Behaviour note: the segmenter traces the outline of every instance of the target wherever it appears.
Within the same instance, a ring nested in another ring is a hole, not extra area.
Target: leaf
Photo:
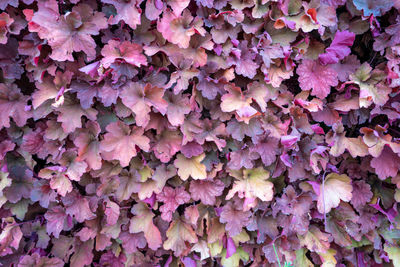
[[[321,232],[317,226],[311,225],[309,228],[308,232],[303,236],[299,236],[301,246],[306,246],[310,251],[320,253],[326,253],[330,247],[330,235],[325,233]]]
[[[116,15],[112,18],[110,22],[113,24],[117,24],[118,22],[122,20],[133,29],[136,29],[137,25],[141,24],[140,16],[141,18],[141,9],[136,5],[138,5],[137,1],[131,1],[127,2],[123,0],[102,0],[102,2],[114,5],[114,6],[116,10]]]
[[[145,200],[143,199],[149,198],[154,194],[152,193],[158,194],[162,191],[168,179],[173,178],[176,174],[176,170],[174,166],[172,165],[158,165],[151,179],[146,180],[144,183],[141,183],[140,190],[138,194],[140,200]]]
[[[302,64],[298,67],[297,72],[299,76],[299,81],[301,89],[304,91],[312,90],[311,94],[321,99],[325,98],[329,95],[332,86],[337,86],[338,84],[337,72],[333,69],[328,66],[321,65],[318,61],[308,60],[303,60]]]
[[[353,0],[353,2],[355,6],[358,10],[362,10],[364,14],[364,16],[371,16],[369,15],[379,16],[385,13],[386,12],[393,6],[394,2],[389,0]]]
[[[139,67],[142,65],[147,66],[147,59],[142,53],[142,47],[138,44],[125,41],[121,43],[115,40],[110,40],[107,45],[104,46],[100,53],[105,57],[101,60],[101,64],[106,68],[110,67],[111,64],[117,61],[122,60],[134,66]]]
[[[137,126],[146,126],[148,123],[150,118],[149,113],[151,111],[151,107],[155,107],[162,114],[166,114],[168,104],[163,98],[164,93],[164,89],[154,86],[148,83],[144,85],[140,83],[131,82],[126,85],[123,89],[120,95],[122,102],[135,113],[135,118]]]
[[[310,195],[306,194],[300,194],[296,193],[296,191],[293,186],[290,185],[285,188],[281,197],[276,199],[276,208],[284,214],[290,215],[291,214],[298,216],[302,216],[307,214],[309,212],[312,205],[312,199]]]
[[[396,246],[392,246],[388,244],[385,244],[384,246],[384,250],[388,255],[389,259],[391,259],[393,264],[393,266],[398,266],[400,263],[400,248]]]
[[[200,253],[200,260],[202,260],[206,259],[210,257],[210,253],[209,249],[207,245],[207,242],[203,240],[199,240],[196,244],[193,245],[191,251],[194,251]]]
[[[3,190],[11,185],[12,181],[8,176],[9,176],[9,173],[1,171],[0,172],[0,198],[3,198]]]
[[[314,266],[311,261],[307,258],[306,254],[307,250],[303,248],[300,249],[296,251],[296,256],[294,264],[294,266],[312,267],[314,267]]]
[[[197,180],[202,179],[206,179],[207,177],[206,166],[200,162],[204,161],[205,155],[204,153],[200,155],[193,157],[189,159],[184,156],[185,155],[179,154],[178,154],[174,162],[174,164],[177,168],[178,170],[178,174],[181,179],[185,181],[186,180],[191,176],[193,179]]]
[[[322,263],[321,267],[333,267],[337,266],[337,261],[335,257],[334,257],[336,254],[336,250],[332,249],[330,249],[325,253],[319,253],[319,255],[323,263]]]
[[[173,87],[173,90],[174,94],[179,94],[180,92],[185,90],[189,88],[190,83],[193,79],[193,78],[198,76],[199,74],[199,70],[193,68],[193,69],[178,70],[175,72],[171,74],[171,76],[170,80],[166,86],[169,87]]]
[[[143,135],[144,131],[143,128],[135,127],[132,128],[120,121],[118,121],[109,124],[106,128],[107,132],[104,136],[104,140],[100,144],[100,149],[107,159],[119,160],[122,167],[128,166],[131,159],[137,155],[135,146],[137,146],[144,151],[148,152],[150,148],[149,142],[150,142],[149,138]]]
[[[179,131],[163,131],[163,132],[159,138],[158,138],[157,143],[153,148],[154,153],[155,151],[155,155],[161,162],[165,163],[169,162],[174,155],[181,150],[182,138],[182,137]]]
[[[5,224],[0,234],[0,256],[4,256],[9,254],[13,254],[15,252],[12,249],[18,250],[23,234],[19,226],[15,221],[13,217],[8,217],[3,219],[3,221]]]
[[[96,216],[92,211],[90,208],[88,199],[79,194],[75,191],[72,192],[63,197],[62,200],[66,209],[66,214],[70,215],[70,216],[75,218],[77,221],[81,223],[87,220],[89,220],[95,218]]]
[[[20,127],[24,126],[27,120],[33,116],[27,107],[27,103],[29,99],[29,97],[21,94],[20,89],[14,84],[7,84],[1,83],[0,86],[0,129],[4,127],[9,128],[10,126],[10,118],[12,118],[16,124]]]
[[[230,170],[230,175],[237,179],[234,183],[233,187],[228,193],[226,197],[227,200],[231,199],[237,192],[239,197],[239,198],[243,198],[250,199],[258,198],[263,201],[271,201],[273,197],[273,184],[269,181],[267,181],[270,176],[268,171],[261,167],[257,167],[259,168],[252,169]]]
[[[351,203],[356,209],[359,208],[363,207],[365,205],[372,199],[373,195],[371,191],[371,186],[364,181],[360,180],[352,183],[353,187]]]
[[[271,65],[270,69],[268,69],[268,74],[267,72],[268,79],[269,80],[265,81],[273,87],[278,88],[281,86],[282,82],[288,79],[292,76],[293,76],[293,70],[287,71],[283,65],[279,66]]]
[[[27,266],[175,266],[196,267],[202,265],[235,266],[356,266],[397,265],[395,248],[400,237],[398,204],[400,200],[400,133],[397,129],[400,116],[400,0],[312,0],[194,0],[130,0],[68,1],[0,0],[0,236],[0,265]]]
[[[233,255],[227,258],[227,253],[226,249],[224,249],[221,255],[221,262],[222,266],[227,267],[238,267],[241,259],[245,264],[249,259],[249,254],[240,247],[239,247]]]
[[[64,73],[57,71],[54,80],[49,76],[44,77],[42,82],[36,82],[35,84],[38,90],[35,91],[32,95],[32,104],[34,109],[37,109],[41,105],[51,99],[55,99],[53,105],[58,106],[63,103],[64,97],[62,93],[68,91],[68,86],[72,79],[73,73],[69,71],[65,71]]]
[[[94,60],[96,53],[95,49],[96,44],[91,35],[97,35],[101,29],[105,29],[107,25],[106,19],[103,13],[94,11],[88,4],[79,4],[74,6],[71,11],[64,15],[59,15],[57,2],[51,2],[49,3],[40,3],[38,12],[35,12],[31,20],[38,27],[31,27],[30,30],[38,33],[39,37],[47,40],[49,44],[52,48],[52,52],[50,56],[53,60],[62,61],[74,61],[72,53],[83,51],[87,56],[89,60]]]
[[[50,181],[50,188],[56,190],[59,195],[64,196],[68,193],[72,191],[72,183],[63,170],[63,168],[58,166],[52,166],[54,167],[45,168],[40,171],[38,175],[42,178],[51,180]]]
[[[109,200],[109,201],[106,202],[106,207],[104,212],[106,216],[106,221],[108,225],[115,225],[117,222],[120,215],[120,208],[117,203],[114,202]]]
[[[258,143],[250,149],[251,151],[256,152],[260,155],[261,159],[265,166],[268,166],[272,164],[276,159],[276,155],[278,155],[279,151],[278,145],[280,141],[276,138],[270,137],[272,138],[267,138],[264,140]]]
[[[357,230],[353,225],[353,228],[351,222],[346,222],[347,218],[344,218],[343,221],[339,220],[343,218],[333,218],[329,217],[327,220],[326,229],[326,231],[330,233],[332,236],[336,244],[340,246],[345,247],[350,246],[352,243],[352,239],[350,235],[350,234],[357,235]]]
[[[106,90],[110,88],[106,86],[101,87],[98,85],[93,85],[89,83],[81,81],[80,82],[76,81],[72,81],[70,88],[69,88],[71,92],[76,92],[77,97],[80,101],[81,107],[85,109],[92,107],[95,98],[102,101],[104,105],[108,104],[115,103],[116,96],[109,93],[114,91],[112,90]],[[108,98],[105,102],[104,99],[107,94]],[[62,102],[63,96],[62,96],[58,102]]]
[[[8,5],[15,7],[18,7],[19,2],[16,0],[4,0],[0,2],[0,9],[5,10]]]
[[[244,123],[240,123],[235,120],[233,120],[229,121],[226,128],[227,132],[227,133],[231,135],[233,139],[240,141],[241,141],[247,136],[251,137],[253,142],[257,143],[258,136],[265,132],[264,131],[261,127],[260,123],[257,119],[253,118],[252,120],[251,118],[248,124]]]
[[[252,102],[252,99],[244,95],[240,87],[238,87],[233,84],[228,84],[224,86],[224,89],[229,92],[221,97],[221,110],[224,112],[230,112],[243,110],[244,108],[249,107]],[[256,112],[255,109],[254,112]]]
[[[251,79],[257,74],[257,70],[260,66],[255,61],[256,55],[253,50],[249,48],[247,40],[245,40],[240,42],[237,48],[232,49],[233,55],[227,59],[228,66],[235,65],[235,71],[238,75],[242,75]]]
[[[360,107],[369,107],[373,103],[380,106],[385,104],[388,101],[391,90],[389,87],[382,82],[380,82],[384,77],[382,72],[377,71],[373,71],[370,65],[365,61],[357,70],[355,73],[350,75],[350,79],[356,84],[360,87],[359,104]]]
[[[318,184],[312,184],[318,196],[318,200],[317,205],[318,211],[323,214],[330,212],[332,208],[339,206],[341,200],[347,202],[349,202],[352,198],[352,194],[353,188],[351,183],[351,179],[345,174],[339,175],[335,173],[329,173],[325,178],[324,188]]]
[[[138,248],[144,248],[146,245],[146,239],[145,239],[143,234],[142,233],[138,234],[130,234],[130,233],[126,231],[127,232],[121,232],[120,236],[119,234],[119,239],[120,239],[122,243],[122,247],[129,253],[133,253],[138,251]]]
[[[70,180],[79,181],[81,180],[82,175],[86,172],[88,165],[84,162],[77,161],[76,153],[72,151],[66,151],[62,156],[62,157],[59,162],[66,168],[65,174]]]
[[[82,267],[87,266],[85,265],[90,265],[93,259],[93,253],[92,253],[94,241],[93,239],[90,240],[85,242],[81,242],[78,238],[75,238],[74,247],[73,245],[74,253],[71,258],[70,261],[71,266]]]
[[[179,219],[172,222],[169,227],[166,233],[167,239],[162,246],[167,250],[171,249],[176,257],[181,256],[183,252],[187,247],[185,242],[193,243],[197,243],[198,239],[196,235],[191,226],[185,223],[180,219]]]
[[[161,218],[166,221],[171,221],[172,219],[172,213],[181,205],[188,202],[190,199],[190,195],[185,191],[184,187],[170,188],[172,187],[165,186],[160,194],[157,195],[157,200],[165,203],[160,208],[161,213],[162,211]]]
[[[32,180],[33,173],[29,170],[27,166],[23,165],[19,162],[14,163],[9,165],[8,168],[9,173],[9,177],[12,181],[11,186],[5,187],[3,190],[3,194],[7,199],[10,203],[16,203],[23,198],[29,199],[30,193],[33,187],[33,178]],[[7,181],[4,182],[7,183]]]
[[[39,253],[36,252],[31,255],[26,255],[22,257],[18,264],[18,267],[27,267],[42,266],[46,266],[63,267],[65,263],[63,261],[56,257],[50,258],[42,256],[41,257]]]
[[[140,190],[141,185],[140,184],[140,174],[134,169],[129,170],[131,171],[124,170],[120,173],[119,178],[119,183],[115,193],[115,196],[119,202],[126,200],[127,200],[131,197],[133,193],[138,193]]]
[[[22,221],[23,221],[27,212],[29,204],[31,204],[31,202],[30,201],[26,199],[23,199],[17,203],[13,204],[9,203],[6,204],[5,207],[10,209],[11,213],[18,219]]]
[[[326,49],[326,53],[319,55],[319,59],[322,64],[324,65],[337,63],[344,58],[349,55],[351,51],[350,47],[352,46],[355,39],[355,34],[351,32],[347,31],[337,31],[333,40],[330,46]]]
[[[208,120],[210,119],[206,119],[202,121],[204,129],[203,130],[198,132],[194,137],[195,140],[201,145],[203,145],[205,141],[212,142],[214,142],[217,146],[219,150],[223,150],[221,149],[226,146],[226,142],[223,138],[227,135],[226,132],[225,124],[218,121]]]
[[[185,117],[185,115],[189,113],[191,110],[189,103],[188,95],[186,94],[179,94],[175,95],[172,93],[167,91],[165,95],[167,104],[168,104],[167,111],[166,111],[169,122],[174,126],[178,126],[183,124]]]
[[[236,209],[233,205],[232,202],[228,202],[223,208],[219,219],[221,223],[227,223],[225,227],[231,237],[239,234],[242,231],[243,227],[247,226],[250,222],[249,216],[250,218],[251,212],[249,211],[244,211]]]
[[[175,15],[179,16],[185,8],[189,5],[190,1],[188,0],[168,0],[167,2],[169,6],[171,6],[172,9]]]
[[[34,186],[31,192],[30,199],[35,202],[38,201],[42,207],[47,208],[51,202],[53,202],[56,200],[57,194],[54,190],[52,190],[48,181],[44,180],[39,180],[34,182]]]
[[[336,133],[332,136],[329,132],[326,137],[327,141],[329,144],[333,144],[329,152],[331,155],[337,157],[341,155],[347,150],[350,154],[351,156],[355,158],[359,156],[362,157],[368,155],[368,146],[365,144],[360,136],[357,138],[349,138],[345,136],[345,133]]]
[[[44,216],[46,218],[47,222],[46,229],[49,235],[53,234],[57,239],[59,236],[61,231],[68,228],[66,219],[67,220],[69,216],[65,213],[65,211],[62,207],[58,206],[56,206],[49,210],[48,210]]]
[[[157,25],[157,29],[162,35],[168,41],[177,45],[181,48],[188,48],[191,37],[192,36],[197,33],[203,35],[206,33],[202,26],[203,22],[199,17],[193,18],[190,13],[186,8],[181,16],[173,13],[168,10],[163,12],[163,16],[161,20],[158,20]]]
[[[360,66],[360,62],[355,55],[350,55],[345,58],[345,59],[338,63],[332,65],[332,66],[336,71],[338,74],[338,79],[343,82],[347,80],[351,74],[355,72]]]
[[[8,140],[5,140],[0,143],[0,160],[3,160],[7,153],[8,152],[13,151],[15,147],[15,145],[12,141]]]
[[[148,244],[149,248],[153,250],[157,250],[162,244],[161,234],[158,228],[154,225],[153,220],[154,214],[142,203],[135,204],[132,209],[132,212],[135,216],[131,218],[130,222],[129,231],[131,233],[136,233],[143,232]]]
[[[400,164],[400,159],[399,155],[395,153],[387,146],[385,146],[382,152],[379,157],[373,158],[371,161],[371,165],[375,170],[376,174],[378,175],[379,179],[383,180],[389,177],[395,177],[398,172]]]
[[[66,133],[70,133],[74,132],[76,128],[81,128],[82,124],[81,117],[85,116],[89,119],[95,121],[98,113],[98,111],[92,108],[87,109],[83,109],[79,103],[76,103],[71,99],[68,100],[66,99],[63,105],[57,109],[60,113],[57,118],[57,121],[62,123],[63,128]]]
[[[367,107],[371,105],[371,102],[375,103],[376,105],[381,106],[385,104],[389,99],[389,94],[390,94],[392,90],[387,86],[381,83],[375,84],[377,85],[361,82],[363,83],[359,83],[360,89],[360,107]]]
[[[89,168],[96,170],[100,169],[102,165],[102,159],[100,155],[100,143],[98,140],[98,136],[100,132],[100,127],[98,123],[92,121],[88,121],[85,126],[85,128],[77,131],[77,135],[73,142],[77,146],[78,150],[78,157],[75,159],[78,161],[84,161],[88,164]]]
[[[224,184],[222,181],[218,180],[195,180],[191,181],[189,190],[191,194],[192,199],[196,201],[200,200],[202,204],[209,205],[214,205],[217,197],[222,195],[224,188]]]

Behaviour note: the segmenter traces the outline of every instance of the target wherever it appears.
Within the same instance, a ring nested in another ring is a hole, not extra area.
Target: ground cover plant
[[[400,217],[398,211],[400,196],[400,67],[400,2],[388,0],[121,0],[0,0],[0,265],[24,267],[143,266],[253,266],[325,266],[400,266]]]

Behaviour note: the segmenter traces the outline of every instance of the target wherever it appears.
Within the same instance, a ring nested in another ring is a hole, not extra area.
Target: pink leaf
[[[107,216],[106,219],[108,225],[114,225],[117,223],[120,213],[120,209],[117,203],[114,202],[109,200],[109,201],[106,202],[105,215]]]
[[[132,213],[135,215],[130,221],[129,233],[135,233],[144,232],[144,235],[147,241],[148,245],[150,249],[155,250],[160,247],[162,243],[161,234],[158,228],[154,225],[153,220],[154,215],[150,209],[148,209],[146,205],[142,203],[137,203],[132,209]]]
[[[85,242],[81,242],[78,238],[75,238],[75,242],[73,248],[74,249],[74,253],[71,258],[69,263],[73,266],[79,267],[83,267],[87,265],[90,265],[93,259],[93,252],[92,254],[93,248],[94,240],[90,240]]]
[[[16,224],[14,218],[10,217],[7,218],[2,220],[5,224],[0,235],[0,256],[5,256],[9,254],[13,254],[13,250],[11,248],[17,250],[19,247],[23,234],[18,224]]]
[[[65,263],[63,261],[56,257],[50,258],[42,256],[40,256],[40,254],[35,252],[31,255],[26,255],[22,257],[18,264],[18,267],[23,267],[42,266],[46,266],[63,267]]]
[[[127,1],[129,2],[122,0],[102,0],[102,2],[114,5],[117,11],[117,14],[113,17],[110,20],[112,24],[116,24],[120,21],[122,20],[127,24],[133,29],[136,29],[137,25],[141,25],[141,12],[142,12],[139,6],[142,1],[141,0],[137,1]]]
[[[148,84],[144,85],[139,83],[132,82],[126,85],[120,95],[123,103],[135,113],[135,118],[137,126],[146,126],[148,123],[150,118],[149,113],[151,111],[151,107],[154,107],[163,114],[167,113],[167,108],[168,104],[163,98],[164,93],[164,89]]]
[[[261,159],[265,166],[268,166],[272,164],[276,159],[276,155],[278,155],[279,151],[278,147],[279,141],[278,139],[271,137],[272,138],[267,138],[254,146],[251,149],[251,151],[256,152],[260,155]]]
[[[338,63],[339,61],[343,59],[350,54],[351,50],[352,49],[348,48],[352,46],[355,39],[355,34],[351,32],[347,31],[337,31],[333,40],[329,48],[326,49],[326,53],[319,55],[319,59],[320,61],[323,65],[330,64]]]
[[[366,181],[361,180],[359,181],[353,182],[353,190],[352,195],[351,204],[357,209],[362,207],[370,201],[373,196],[370,185],[365,182]]]
[[[107,27],[107,23],[103,13],[94,11],[88,4],[80,4],[73,7],[71,12],[69,12],[64,15],[59,15],[57,2],[51,1],[47,3],[40,3],[38,12],[34,13],[30,25],[34,25],[37,27],[31,27],[31,31],[37,32],[40,38],[48,40],[49,44],[52,48],[51,58],[60,61],[74,61],[72,53],[83,51],[87,56],[89,60],[93,60],[96,55],[95,48],[96,44],[91,35],[98,35],[100,30]]]
[[[387,146],[385,146],[382,152],[379,157],[373,158],[371,161],[371,167],[373,167],[374,168],[376,173],[381,180],[383,180],[389,177],[395,177],[398,172],[400,168],[400,159],[399,155],[395,153]]]
[[[205,31],[202,26],[203,22],[199,17],[193,18],[190,13],[186,8],[182,15],[177,15],[168,10],[164,11],[162,19],[158,21],[157,25],[157,29],[163,36],[167,40],[172,43],[177,44],[181,48],[188,48],[192,36],[197,33],[201,35],[205,35]]]
[[[170,187],[166,186],[161,193],[157,195],[157,200],[165,203],[160,208],[161,213],[162,211],[161,218],[166,221],[171,221],[172,219],[172,214],[178,207],[178,206],[183,204],[189,201],[190,200],[190,196],[185,190],[183,187],[179,187],[175,189]]]
[[[302,64],[298,67],[297,72],[299,76],[300,87],[304,91],[312,90],[311,94],[321,99],[325,98],[329,95],[332,86],[338,85],[338,76],[337,72],[330,67],[321,65],[318,61],[308,60],[303,60]]]
[[[224,189],[224,183],[219,180],[195,180],[191,181],[189,190],[191,194],[192,199],[196,201],[200,200],[203,204],[208,205],[214,205],[216,200],[216,197],[221,196]]]
[[[48,219],[46,227],[48,235],[52,234],[57,238],[58,238],[60,233],[62,230],[66,230],[68,227],[68,220],[70,219],[69,215],[66,214],[65,209],[59,206],[56,206],[46,212],[45,217],[47,221]]]
[[[96,215],[91,211],[88,200],[75,192],[74,192],[67,195],[62,199],[64,204],[66,207],[66,214],[67,214],[74,217],[78,222],[83,222],[86,220],[93,219]]]
[[[101,52],[104,58],[100,61],[106,69],[113,63],[117,61],[122,60],[134,66],[139,67],[142,65],[147,66],[147,58],[143,55],[142,51],[142,47],[138,44],[133,43],[126,41],[121,43],[115,40],[110,40],[107,45],[104,46]]]
[[[120,121],[109,124],[105,129],[109,132],[105,134],[104,139],[100,144],[100,149],[105,157],[109,159],[116,160],[120,161],[121,166],[125,167],[128,166],[130,160],[137,155],[135,146],[137,146],[141,149],[148,152],[150,148],[149,142],[151,141],[147,137],[143,135],[144,131],[143,128],[134,127],[132,128]]]
[[[10,118],[12,118],[19,127],[24,126],[27,120],[32,117],[31,112],[25,108],[29,99],[29,97],[21,94],[20,89],[14,84],[6,84],[2,83],[0,86],[0,129],[4,127],[10,127]]]
[[[228,232],[231,236],[234,236],[240,233],[244,227],[248,225],[250,221],[249,218],[252,212],[248,211],[244,212],[245,211],[238,210],[233,206],[232,202],[228,202],[223,208],[223,209],[220,216],[220,222],[222,223],[226,223],[225,227]]]

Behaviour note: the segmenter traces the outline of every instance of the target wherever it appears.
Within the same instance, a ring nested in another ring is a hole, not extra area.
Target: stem
[[[323,201],[324,217],[324,224],[325,230],[326,232],[327,224],[326,217],[325,202],[324,186],[325,180],[325,176],[326,172],[325,170],[322,178],[323,179],[322,184],[322,193]]]
[[[277,251],[274,242],[273,244],[273,248],[278,262],[278,266],[281,267],[281,265]]]

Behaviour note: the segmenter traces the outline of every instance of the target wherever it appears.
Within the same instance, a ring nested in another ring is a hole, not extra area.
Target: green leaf
[[[247,252],[246,252],[240,247],[238,247],[235,254],[228,258],[226,258],[226,249],[223,250],[221,261],[222,266],[227,267],[238,267],[239,265],[240,260],[242,260],[244,263],[248,261],[249,260],[249,256]]]
[[[389,257],[393,262],[393,266],[400,266],[400,248],[397,246],[391,246],[387,244],[385,244],[384,247],[384,251],[387,252],[387,253]]]
[[[307,250],[303,248],[296,251],[296,259],[293,265],[294,266],[311,267],[313,267],[314,266],[310,260],[306,257]]]

